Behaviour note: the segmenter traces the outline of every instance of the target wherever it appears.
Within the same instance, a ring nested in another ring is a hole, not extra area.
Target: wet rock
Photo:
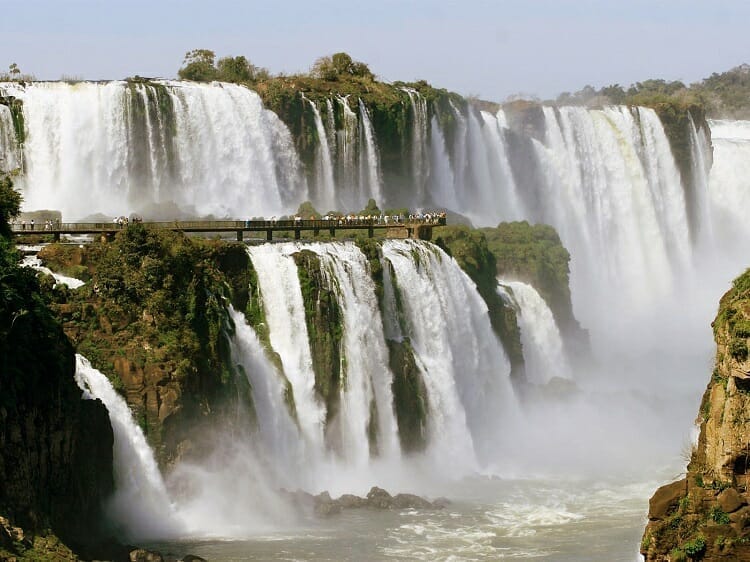
[[[397,509],[434,509],[434,504],[427,500],[419,496],[411,494],[398,494],[393,497],[392,506]]]
[[[367,507],[382,509],[388,509],[392,507],[393,503],[393,497],[385,490],[376,486],[373,486],[367,495]]]
[[[207,560],[199,556],[189,554],[182,558],[182,562],[208,562]]]
[[[343,494],[337,501],[342,508],[345,509],[359,508],[364,507],[367,503],[367,499],[355,495],[349,494]]]
[[[130,562],[164,562],[163,558],[161,554],[157,552],[153,552],[143,549],[134,549],[129,554],[129,558]]]

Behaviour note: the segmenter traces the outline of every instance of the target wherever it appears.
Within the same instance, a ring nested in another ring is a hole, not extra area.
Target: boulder
[[[663,519],[678,508],[680,499],[686,496],[687,492],[687,480],[683,479],[663,486],[657,490],[649,501],[649,511],[648,516],[650,520],[654,520]]]
[[[161,554],[143,549],[134,549],[129,554],[129,558],[130,562],[163,562],[163,558]]]
[[[728,514],[736,511],[744,504],[743,500],[735,488],[727,488],[719,494],[717,501],[722,510]]]
[[[434,507],[432,503],[423,498],[413,494],[397,494],[393,499],[392,506],[397,509],[433,509]]]
[[[385,490],[376,486],[373,486],[367,495],[367,506],[380,509],[388,509],[392,507],[393,503],[393,497]]]

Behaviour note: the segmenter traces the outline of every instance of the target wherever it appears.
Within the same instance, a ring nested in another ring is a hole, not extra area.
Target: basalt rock
[[[391,510],[411,509],[428,510],[444,509],[450,502],[445,498],[439,498],[433,502],[419,496],[411,494],[400,494],[392,495],[382,488],[372,487],[365,498],[350,494],[345,494],[336,499],[331,498],[329,492],[323,492],[317,495],[313,495],[301,490],[294,492],[282,491],[291,502],[299,508],[310,512],[320,517],[326,517],[340,513],[344,510],[353,509]]]
[[[750,269],[734,281],[732,289],[722,297],[719,312],[713,324],[717,349],[715,367],[702,401],[699,415],[700,433],[697,446],[692,453],[685,479],[659,488],[651,500],[648,523],[640,546],[646,562],[657,562],[690,558],[710,561],[727,560],[750,560],[750,491],[748,487],[750,471],[750,397],[748,346],[750,335]]]
[[[10,260],[0,259],[0,273],[7,298],[0,301],[0,457],[0,513],[4,518],[1,526],[2,556],[44,558],[35,549],[59,551],[70,547],[81,553],[107,537],[103,527],[102,504],[113,491],[112,431],[106,409],[101,402],[82,399],[82,394],[74,380],[75,364],[73,348],[41,297],[40,287],[33,271],[15,267]],[[55,537],[59,537],[66,546],[58,549]]]

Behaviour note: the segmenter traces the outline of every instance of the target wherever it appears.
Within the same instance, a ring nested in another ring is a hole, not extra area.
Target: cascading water
[[[709,198],[709,187],[708,183],[713,157],[711,149],[710,131],[703,129],[697,130],[692,114],[688,113],[689,121],[690,147],[692,180],[691,184],[692,197],[688,204],[688,208],[693,210],[692,214],[694,223],[693,240],[699,245],[706,246],[713,242],[713,228],[710,211]]]
[[[72,289],[78,289],[86,283],[76,278],[70,277],[54,272],[48,268],[43,266],[41,260],[36,256],[27,256],[22,260],[22,265],[32,268],[45,274],[50,275],[55,279],[56,284],[62,284]]]
[[[343,314],[343,345],[345,357],[345,384],[342,391],[340,416],[337,422],[344,446],[343,453],[348,464],[356,466],[367,465],[372,444],[381,458],[399,458],[398,432],[393,407],[393,397],[391,389],[393,375],[388,367],[388,352],[382,330],[377,328],[382,325],[375,287],[365,256],[353,243],[341,244],[315,244],[307,247],[320,256],[322,269],[327,279],[329,289],[335,293]],[[369,429],[374,422],[377,429],[376,442],[371,444],[368,438]],[[374,405],[377,420],[369,419]],[[371,319],[368,323],[362,322],[363,317]]]
[[[9,172],[20,167],[20,158],[14,125],[11,111],[7,106],[0,104],[0,172]]]
[[[364,142],[359,144],[364,148],[360,157],[360,184],[365,191],[362,195],[361,205],[366,204],[368,199],[372,198],[376,201],[383,201],[382,184],[380,172],[379,157],[375,134],[370,119],[368,110],[365,104],[359,99],[359,106],[361,129],[361,136]]]
[[[357,116],[350,107],[347,96],[337,96],[337,100],[342,109],[343,127],[336,132],[337,174],[338,199],[346,209],[355,209],[359,194],[359,152],[359,122]]]
[[[33,83],[10,92],[23,102],[27,141],[24,148],[27,172],[16,182],[23,192],[25,209],[54,208],[62,211],[65,220],[79,219],[97,212],[118,216],[133,211],[172,218],[177,214],[211,215],[237,217],[278,214],[308,196],[300,171],[300,165],[288,130],[274,113],[264,109],[258,95],[244,87],[227,84],[202,84],[174,82],[134,83],[112,82],[108,83]]]
[[[412,88],[401,88],[409,97],[413,119],[411,130],[411,149],[413,193],[413,197],[418,203],[425,200],[427,188],[426,181],[430,171],[428,157],[429,153],[428,120],[429,122],[427,103],[424,97],[416,90]]]
[[[544,384],[550,381],[553,377],[572,378],[572,371],[566,355],[562,336],[549,307],[545,301],[531,285],[523,282],[499,279],[498,290],[504,300],[516,309],[523,348],[527,379],[533,384]]]
[[[709,122],[714,152],[709,178],[709,188],[712,216],[715,233],[718,241],[734,244],[750,243],[750,228],[745,214],[750,207],[750,121],[733,121],[715,120]]]
[[[478,468],[478,461],[485,461],[491,457],[501,425],[514,421],[516,404],[509,377],[510,364],[504,351],[490,327],[486,305],[469,278],[450,257],[436,247],[421,242],[388,240],[383,245],[383,255],[393,268],[404,307],[410,340],[428,393],[430,445],[432,454],[442,462],[451,464],[455,473],[470,472]]]
[[[76,382],[84,393],[84,398],[101,400],[108,411],[114,434],[113,460],[115,468],[115,493],[106,509],[110,517],[129,538],[142,540],[179,535],[185,526],[174,509],[158,467],[141,429],[136,423],[125,400],[116,392],[107,378],[91,366],[88,360],[80,355],[76,355]]]
[[[330,152],[328,135],[324,126],[320,112],[316,104],[303,96],[303,99],[308,102],[313,111],[318,143],[316,151],[316,196],[313,202],[319,207],[326,210],[332,210],[336,209],[336,186],[335,186],[333,165]]]
[[[302,432],[309,444],[309,449],[317,454],[323,451],[325,410],[314,389],[315,380],[304,306],[296,265],[292,255],[298,248],[298,244],[270,244],[249,247],[248,251],[257,275],[269,332],[271,347],[279,354],[285,374],[292,386],[298,421]]]
[[[644,310],[673,289],[676,277],[688,260],[689,248],[687,213],[679,176],[660,122],[652,110],[640,108],[611,107],[600,110],[565,107],[557,109],[544,107],[546,137],[543,144],[536,142],[537,154],[546,176],[543,195],[544,207],[536,210],[536,220],[547,222],[556,227],[574,257],[571,280],[578,317],[595,330],[592,335],[599,336],[602,318],[599,312],[603,302],[611,302],[614,292],[626,307]],[[583,294],[588,295],[584,301],[575,297]],[[629,315],[619,315],[623,320]]]

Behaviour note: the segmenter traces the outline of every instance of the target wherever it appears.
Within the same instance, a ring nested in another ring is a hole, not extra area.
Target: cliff
[[[712,560],[750,560],[750,496],[747,491],[750,472],[750,364],[748,358],[748,343],[750,336],[750,269],[734,281],[732,289],[722,297],[718,314],[713,324],[717,349],[714,370],[702,400],[699,414],[700,432],[698,443],[692,453],[685,478],[658,489],[650,501],[649,518],[641,546],[641,552],[649,562],[692,559]]]
[[[75,362],[73,349],[60,326],[49,311],[41,295],[41,289],[34,272],[16,265],[17,255],[5,238],[0,237],[0,440],[0,558],[11,557],[46,559],[54,553],[64,557],[72,556],[68,546],[80,553],[91,552],[107,533],[102,523],[101,505],[113,490],[112,467],[113,436],[106,409],[99,401],[82,400],[82,393],[74,380]]]
[[[571,352],[587,354],[589,350],[588,333],[583,330],[573,314],[569,283],[569,267],[570,255],[561,242],[554,228],[547,225],[532,225],[524,221],[500,224],[495,228],[470,229],[464,226],[442,227],[435,229],[435,242],[455,258],[463,270],[471,277],[488,306],[491,322],[494,330],[502,342],[511,361],[512,375],[516,380],[523,378],[524,366],[523,353],[515,310],[506,304],[497,292],[497,277],[505,277],[527,282],[535,287],[548,304]]]
[[[242,429],[252,418],[252,400],[246,377],[232,365],[229,340],[233,328],[227,312],[228,303],[232,302],[238,310],[245,310],[250,282],[249,262],[244,246],[188,238],[180,234],[147,230],[140,225],[133,225],[121,231],[112,241],[100,241],[79,249],[50,244],[39,256],[54,270],[66,271],[91,280],[83,287],[73,292],[59,286],[50,290],[54,310],[76,348],[109,378],[115,388],[125,396],[163,468],[184,456],[206,454],[212,444],[201,441],[201,427],[217,419]]]

